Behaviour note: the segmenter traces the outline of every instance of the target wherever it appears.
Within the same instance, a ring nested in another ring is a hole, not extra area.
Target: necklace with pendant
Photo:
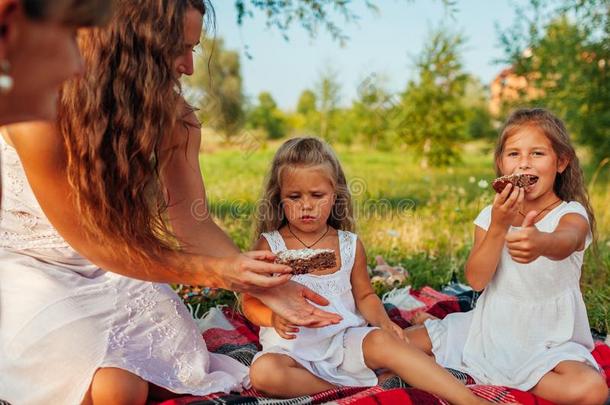
[[[550,204],[545,207],[539,211],[537,215],[534,217],[533,221],[535,222],[538,217],[544,212],[549,210],[557,203],[562,201],[561,199],[557,199]],[[523,217],[525,217],[527,215],[520,210],[517,212]]]
[[[288,224],[288,228],[290,233],[304,246],[309,249],[316,245],[316,244],[326,236],[329,231],[330,227],[327,225],[326,231],[323,233],[321,237],[317,239],[313,244],[308,245],[295,234],[292,230],[290,226],[290,224]]]

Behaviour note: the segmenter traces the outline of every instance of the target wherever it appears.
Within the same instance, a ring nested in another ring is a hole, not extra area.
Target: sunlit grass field
[[[466,144],[462,163],[449,168],[434,168],[422,169],[408,150],[385,152],[375,151],[360,147],[338,147],[337,152],[346,172],[356,207],[357,231],[367,250],[369,264],[373,264],[375,255],[381,254],[392,264],[401,264],[411,273],[409,282],[415,288],[427,285],[438,288],[449,282],[454,274],[463,281],[463,267],[471,246],[474,229],[472,222],[482,208],[492,201],[494,193],[489,184],[494,177],[491,145],[479,143]],[[214,215],[242,249],[250,248],[253,238],[253,212],[261,192],[264,177],[278,143],[245,148],[234,147],[201,153],[200,158],[211,209]],[[609,167],[586,167],[585,171],[598,223],[599,263],[589,251],[586,260],[581,285],[588,308],[591,326],[602,334],[610,331],[610,213]],[[590,183],[595,176],[595,184]]]

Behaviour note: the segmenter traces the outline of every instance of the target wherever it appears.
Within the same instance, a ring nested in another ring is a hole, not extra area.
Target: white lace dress
[[[584,362],[599,370],[590,352],[594,348],[585,306],[579,287],[584,251],[576,251],[565,259],[554,261],[543,256],[526,265],[513,261],[504,245],[497,271],[472,311],[450,314],[442,320],[429,320],[424,322],[431,339],[436,360],[441,365],[467,372],[480,384],[504,385],[526,391],[534,387],[542,377],[562,361],[570,360]],[[587,214],[583,206],[577,202],[563,202],[534,225],[542,232],[553,232],[564,215],[575,213],[587,218]],[[475,224],[486,231],[491,222],[491,206],[487,206],[477,217]],[[591,243],[590,233],[586,240],[586,247]],[[520,228],[511,226],[511,231]]]
[[[94,372],[101,367],[114,367],[127,370],[152,383],[177,393],[200,395],[241,389],[242,384],[248,384],[248,369],[229,357],[208,352],[200,333],[189,312],[169,286],[127,278],[98,268],[74,251],[57,233],[44,215],[30,188],[15,150],[0,137],[3,198],[0,215],[0,397],[14,404],[79,404],[91,382]]]
[[[338,231],[341,266],[335,273],[324,275],[296,275],[291,279],[308,287],[329,300],[331,304],[321,309],[341,315],[343,319],[339,324],[320,328],[310,328],[300,327],[295,339],[287,340],[280,337],[273,327],[261,327],[259,334],[263,350],[255,355],[254,360],[267,353],[274,353],[286,355],[292,358],[315,375],[331,383],[343,386],[371,386],[377,384],[377,375],[365,365],[362,349],[362,344],[366,335],[377,328],[368,326],[363,317],[357,312],[351,286],[351,274],[355,257],[357,235],[349,232]],[[278,231],[263,234],[274,253],[287,250],[285,243]]]

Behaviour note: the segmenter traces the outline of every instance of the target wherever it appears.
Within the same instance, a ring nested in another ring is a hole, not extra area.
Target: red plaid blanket
[[[382,386],[368,387],[344,387],[331,390],[311,396],[288,399],[275,399],[266,397],[252,388],[239,394],[215,394],[203,397],[183,396],[161,402],[149,401],[148,405],[187,405],[242,404],[270,404],[277,405],[300,404],[321,404],[331,402],[338,405],[351,404],[363,405],[394,404],[406,404],[437,405],[446,403],[433,395],[417,389],[409,387],[396,376],[386,381]],[[253,356],[260,348],[258,340],[258,328],[242,316],[229,308],[223,308],[222,312],[233,329],[213,327],[204,330],[203,336],[210,351],[228,355],[249,366]],[[471,377],[455,370],[449,370],[479,396],[500,403],[518,402],[525,405],[551,405],[553,404],[529,393],[505,387],[475,385]],[[465,300],[460,297],[445,295],[428,287],[410,294],[425,304],[424,310],[441,318],[449,313],[466,310],[472,305],[472,300]],[[592,354],[604,370],[610,388],[610,347],[599,340]],[[412,313],[402,312],[391,306],[386,306],[390,317],[402,327],[410,326],[408,319],[411,319]]]

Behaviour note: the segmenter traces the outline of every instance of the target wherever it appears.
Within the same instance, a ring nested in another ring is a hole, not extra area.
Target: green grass
[[[389,262],[402,264],[411,274],[410,283],[416,288],[426,285],[438,288],[450,281],[454,272],[463,281],[463,267],[471,246],[473,230],[472,221],[483,207],[492,201],[493,193],[490,187],[478,183],[482,180],[489,182],[494,178],[490,145],[470,144],[465,147],[464,163],[450,168],[431,168],[423,170],[407,151],[382,152],[356,148],[338,147],[337,152],[343,164],[355,199],[357,230],[367,249],[369,263],[373,264],[375,255],[383,255]],[[252,213],[260,196],[264,177],[277,145],[266,145],[255,152],[230,149],[202,154],[200,158],[212,212],[241,248],[249,249],[253,238]],[[581,285],[587,305],[591,326],[602,333],[610,331],[610,242],[609,238],[610,218],[606,207],[610,206],[609,177],[610,167],[600,168],[595,184],[589,187],[598,223],[600,263],[596,264],[591,254],[587,254]],[[585,167],[587,178],[591,179],[597,167]]]

